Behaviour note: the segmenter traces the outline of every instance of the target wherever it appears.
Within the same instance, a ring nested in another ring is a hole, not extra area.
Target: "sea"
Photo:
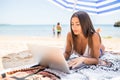
[[[46,37],[53,37],[53,32],[52,30],[53,26],[52,24],[50,25],[0,25],[0,36],[31,36]],[[101,30],[100,34],[102,37],[106,37],[110,38],[114,37],[116,38],[120,38],[120,27],[114,27],[114,26],[109,24],[105,25],[101,24],[103,25],[99,24],[101,25],[94,25],[95,30],[96,29],[101,28]],[[62,25],[61,24],[62,28],[61,36],[65,37],[70,30],[70,26],[66,24],[67,25]],[[55,36],[57,35],[55,31]]]

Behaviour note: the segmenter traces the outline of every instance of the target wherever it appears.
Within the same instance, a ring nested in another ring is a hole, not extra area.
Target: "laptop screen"
[[[43,64],[43,62],[49,66],[49,68],[59,70],[66,73],[69,73],[69,68],[67,63],[63,55],[62,49],[61,49],[57,47],[50,46],[46,46],[35,44],[29,44],[28,47],[34,56],[35,57],[39,60],[40,64],[42,62]]]

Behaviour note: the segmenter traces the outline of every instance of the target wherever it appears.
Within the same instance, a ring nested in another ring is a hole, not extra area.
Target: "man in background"
[[[60,37],[62,28],[61,27],[59,22],[58,22],[56,27],[57,29],[57,37],[59,38]]]

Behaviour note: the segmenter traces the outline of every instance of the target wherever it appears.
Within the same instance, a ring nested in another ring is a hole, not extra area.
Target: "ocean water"
[[[53,25],[0,25],[0,35],[5,36],[3,35],[7,36],[6,35],[10,36],[8,35],[13,36],[33,36],[48,37],[53,37],[53,33],[52,31]],[[116,37],[120,38],[120,27],[113,27],[113,25],[94,25],[95,29],[100,28],[101,28],[102,32],[100,32],[100,35],[103,37]],[[70,26],[68,25],[61,25],[62,27],[61,37],[62,35],[63,37],[67,35],[67,34],[70,30]]]

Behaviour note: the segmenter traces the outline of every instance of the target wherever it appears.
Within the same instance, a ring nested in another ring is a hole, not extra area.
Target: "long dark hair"
[[[85,38],[88,38],[88,45],[91,50],[92,53],[94,53],[93,50],[93,45],[92,36],[95,32],[95,30],[92,23],[90,18],[88,14],[86,12],[82,11],[77,11],[79,12],[75,12],[72,16],[70,22],[71,31],[73,40],[73,49],[78,52],[80,51],[78,50],[76,45],[77,45],[76,39],[77,37],[74,33],[72,29],[71,21],[73,17],[77,17],[79,19],[82,31]],[[92,55],[92,54],[91,53],[91,55]]]

